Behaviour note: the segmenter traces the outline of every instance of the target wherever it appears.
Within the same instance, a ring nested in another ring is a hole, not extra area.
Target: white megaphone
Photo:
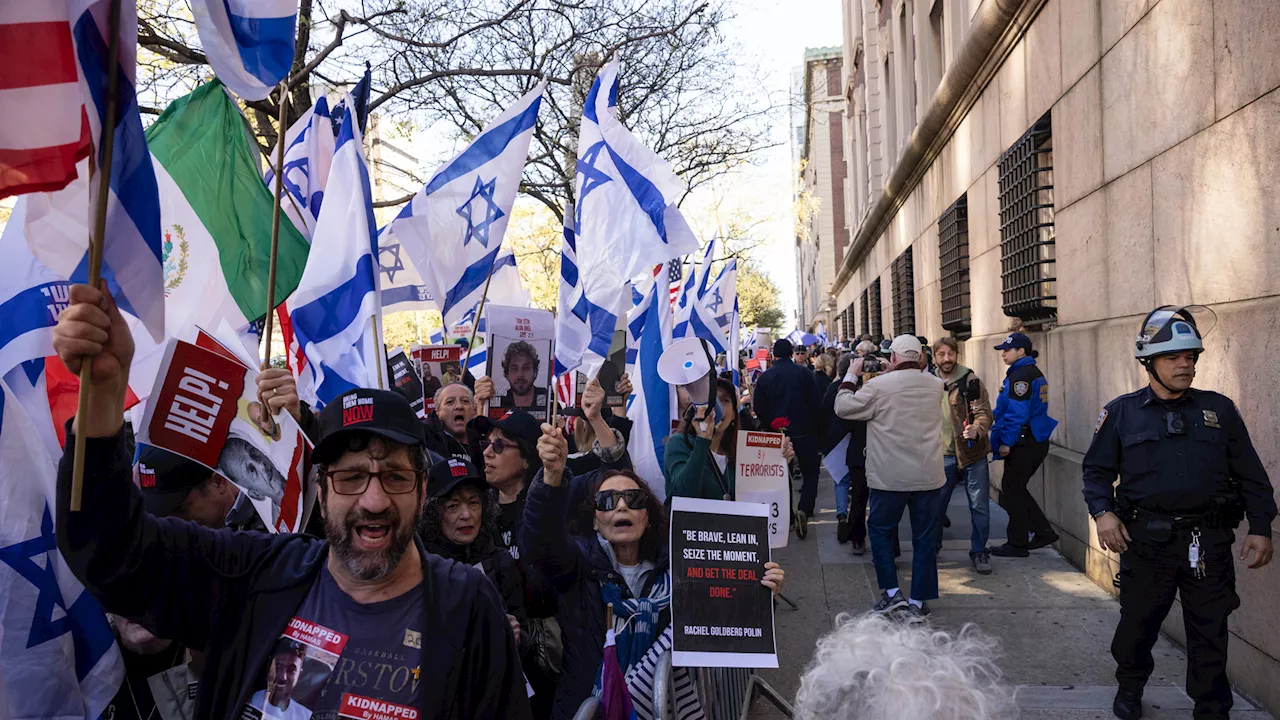
[[[716,424],[720,422],[724,414],[716,400],[715,369],[710,349],[705,341],[699,338],[686,338],[672,343],[660,356],[657,365],[657,370],[661,379],[669,384],[683,388],[688,392],[692,402],[691,409],[710,405],[714,408]]]

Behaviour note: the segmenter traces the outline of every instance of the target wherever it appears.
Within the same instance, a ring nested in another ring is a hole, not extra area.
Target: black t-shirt
[[[422,700],[421,682],[422,630],[424,593],[421,585],[400,596],[378,603],[360,604],[340,589],[325,566],[295,616],[291,619],[262,672],[262,686],[241,713],[242,720],[277,718],[281,720],[334,720],[341,718],[417,720]]]

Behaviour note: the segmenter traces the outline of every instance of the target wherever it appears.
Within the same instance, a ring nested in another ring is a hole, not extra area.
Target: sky
[[[842,45],[841,0],[736,0],[733,5],[738,14],[728,32],[749,56],[743,62],[756,62],[768,75],[771,90],[781,94],[789,88],[791,72],[801,66],[805,48]],[[792,175],[793,167],[789,113],[779,112],[773,131],[779,145],[769,150],[762,165],[743,171],[716,189],[730,199],[738,199],[757,208],[766,221],[760,228],[769,241],[751,253],[780,290],[780,300],[789,324],[793,321],[797,301],[796,256],[792,207]]]

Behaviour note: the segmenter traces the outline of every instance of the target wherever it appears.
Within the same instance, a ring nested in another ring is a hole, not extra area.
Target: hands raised
[[[562,430],[544,422],[541,426],[543,435],[537,440],[537,452],[543,465],[543,480],[545,484],[554,487],[561,486],[568,454],[568,442]]]

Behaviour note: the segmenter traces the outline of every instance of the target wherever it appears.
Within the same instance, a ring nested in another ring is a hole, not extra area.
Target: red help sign
[[[237,412],[237,405],[244,388],[245,368],[237,361],[185,342],[176,342],[164,368],[164,382],[153,398],[154,405],[148,430],[150,444],[172,451],[210,467],[216,467],[229,427]]]
[[[415,349],[412,353],[414,358],[420,362],[442,363],[443,362],[457,362],[461,360],[461,347],[455,345],[453,346],[433,346]]]

